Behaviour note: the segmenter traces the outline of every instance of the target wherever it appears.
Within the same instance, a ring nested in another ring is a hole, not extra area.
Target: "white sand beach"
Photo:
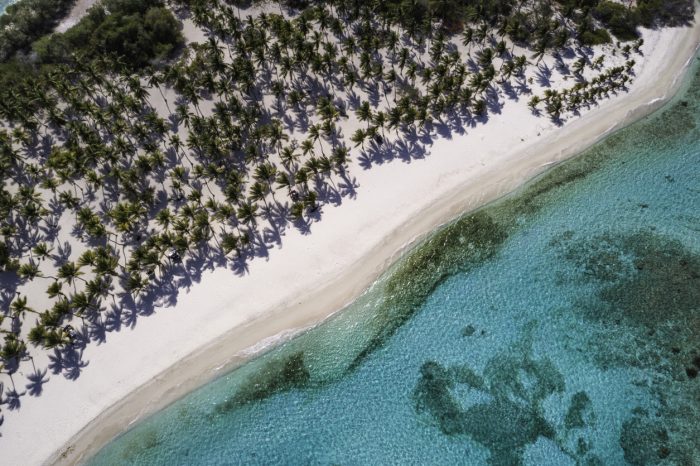
[[[558,127],[546,118],[533,116],[524,101],[506,100],[501,113],[490,114],[488,123],[452,132],[451,139],[436,138],[422,159],[397,160],[363,169],[355,158],[350,171],[356,178],[357,196],[336,207],[324,206],[322,220],[312,225],[310,234],[287,230],[281,248],[271,250],[269,258],[252,260],[245,275],[237,276],[225,268],[204,272],[200,281],[179,295],[176,306],[156,309],[156,314],[138,319],[136,326],[108,334],[106,344],[88,346],[82,358],[88,363],[76,381],[53,374],[39,397],[24,400],[20,410],[6,411],[0,446],[1,465],[73,464],[91,455],[118,433],[265,348],[322,321],[354,300],[408,247],[455,216],[501,197],[557,163],[577,154],[611,132],[655,110],[676,93],[700,43],[700,14],[692,27],[644,32],[643,56],[636,58],[635,72],[637,76],[628,93],[620,94]]]

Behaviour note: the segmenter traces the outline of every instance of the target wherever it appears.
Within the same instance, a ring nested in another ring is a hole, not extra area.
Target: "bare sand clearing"
[[[436,139],[425,158],[405,163],[397,161],[362,170],[359,166],[351,167],[359,186],[356,199],[346,200],[338,207],[324,207],[323,220],[313,225],[310,235],[287,231],[282,248],[273,250],[269,258],[251,261],[248,275],[237,277],[225,268],[203,273],[201,281],[179,297],[177,304],[139,321],[135,327],[108,334],[108,344],[87,347],[84,359],[90,362],[76,382],[55,375],[41,396],[28,402],[18,411],[8,412],[0,448],[2,464],[72,464],[86,458],[134,422],[163,407],[265,347],[317,323],[348,304],[368,287],[403,251],[429,232],[461,213],[473,209],[506,194],[554,164],[575,155],[613,131],[657,109],[675,93],[700,41],[700,24],[693,27],[644,32],[644,56],[637,59],[637,77],[629,92],[615,97],[561,127],[531,115],[524,102],[507,102],[501,114],[491,115],[487,124],[471,128],[464,134],[453,133],[452,139]]]
[[[66,18],[65,18],[56,26],[55,31],[62,33],[64,32],[73,26],[85,15],[87,11],[97,0],[77,0],[71,11]]]

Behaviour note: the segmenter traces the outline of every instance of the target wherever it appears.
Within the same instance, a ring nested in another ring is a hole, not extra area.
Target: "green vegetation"
[[[44,35],[51,32],[61,18],[65,16],[73,5],[76,0],[22,0],[7,7],[5,14],[0,17],[0,62],[4,62],[11,58],[18,52],[26,52],[34,41]]]
[[[310,4],[333,4],[347,11],[356,12],[366,7],[392,22],[400,24],[408,30],[430,35],[436,22],[447,33],[459,33],[466,30],[480,35],[488,28],[496,28],[516,43],[529,44],[535,49],[559,47],[571,37],[575,37],[583,45],[594,45],[610,42],[610,31],[617,39],[625,41],[637,39],[639,26],[654,27],[674,26],[691,22],[694,14],[694,0],[640,0],[636,2],[622,2],[611,0],[556,0],[555,5],[551,1],[495,0],[407,0],[369,1],[363,2],[348,0],[331,2],[288,0],[282,3],[293,9],[304,9]],[[251,0],[230,2],[241,7],[260,2]],[[197,4],[206,4],[206,0],[198,0]]]
[[[637,11],[619,3],[616,3],[609,0],[605,0],[600,2],[593,10],[594,17],[599,20],[619,39],[624,41],[633,40],[638,37],[637,27],[639,24],[639,15]]]
[[[543,112],[558,122],[627,87],[641,42],[613,50],[627,62],[606,67],[606,57],[586,48],[588,33],[604,39],[604,33],[633,29],[624,12],[603,2],[495,1],[379,1],[287,2],[295,11],[289,14],[241,12],[242,3],[201,0],[172,2],[188,10],[195,25],[207,33],[205,41],[184,47],[179,23],[161,0],[105,0],[66,33],[47,35],[57,18],[36,13],[37,23],[25,8],[39,0],[24,0],[3,20],[18,26],[3,29],[0,45],[5,54],[0,67],[0,171],[5,182],[0,191],[0,264],[3,274],[0,362],[11,375],[36,348],[56,351],[74,366],[54,369],[74,378],[80,374],[82,348],[92,340],[104,341],[106,332],[133,325],[159,303],[175,302],[179,288],[198,280],[202,269],[225,266],[244,274],[249,261],[280,245],[286,229],[296,228],[306,233],[321,216],[323,207],[355,195],[351,163],[364,168],[396,158],[421,157],[425,141],[456,128],[480,124],[502,106],[499,95],[529,96],[533,113]],[[440,280],[496,253],[508,234],[508,227],[482,211],[450,224],[402,266],[394,283],[388,282],[390,312],[377,318],[377,334],[367,351],[381,344],[405,321]],[[304,383],[306,369],[301,355],[282,368],[283,378],[260,382],[260,392],[251,390],[233,404]],[[661,25],[683,19],[687,9],[669,9],[650,2],[639,2],[639,20]],[[541,61],[551,52],[561,77],[573,83],[562,91],[550,90],[547,75],[553,71]],[[540,75],[540,97],[527,73]],[[343,124],[356,124],[352,134],[345,134]],[[564,59],[567,51],[575,53],[575,60]]]
[[[36,42],[33,47],[40,63],[71,63],[73,55],[88,60],[103,57],[118,57],[128,68],[139,69],[150,64],[161,62],[172,56],[173,52],[183,44],[179,23],[165,6],[161,0],[105,0],[93,7],[79,23],[62,34],[58,33],[46,36]]]

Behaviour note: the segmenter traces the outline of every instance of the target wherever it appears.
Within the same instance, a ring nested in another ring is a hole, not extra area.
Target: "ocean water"
[[[700,73],[695,66],[678,98],[655,114],[615,134],[577,158],[559,166],[508,197],[448,224],[407,254],[349,309],[301,336],[209,384],[127,431],[87,462],[92,465],[325,464],[602,465],[700,464],[700,341]]]

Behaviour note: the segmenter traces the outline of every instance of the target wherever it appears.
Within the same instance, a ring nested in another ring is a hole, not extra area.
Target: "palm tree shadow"
[[[297,230],[303,235],[309,235],[311,232],[311,221],[304,218],[300,218],[299,219],[295,219],[292,223]]]
[[[506,81],[502,83],[501,87],[506,96],[511,100],[516,101],[520,100],[519,99],[518,93],[511,83],[510,81]]]
[[[532,89],[529,86],[526,80],[522,77],[518,77],[516,80],[516,89],[519,95],[528,95],[532,93]]]
[[[244,253],[233,258],[229,259],[229,268],[235,275],[240,276],[248,275],[249,271],[248,258]]]
[[[371,156],[370,155],[367,151],[363,149],[357,157],[358,163],[360,167],[364,170],[368,170],[372,168],[373,161]]]
[[[266,247],[270,248],[274,245],[280,246],[282,242],[281,239],[281,233],[279,229],[275,227],[268,226],[263,228],[262,237],[263,242],[266,246]]]
[[[59,267],[64,264],[68,262],[72,251],[72,246],[67,240],[61,244],[59,244],[53,257],[55,266]]]
[[[342,182],[338,183],[338,187],[340,192],[342,196],[347,197],[351,199],[355,199],[357,195],[357,188],[359,188],[359,184],[355,178],[350,179],[345,172],[341,174]]]
[[[565,121],[560,115],[553,115],[550,117],[550,121],[558,127],[560,127],[564,125]]]
[[[106,311],[101,310],[98,318],[91,321],[89,325],[84,326],[80,331],[86,334],[89,341],[96,342],[98,345],[106,342],[106,334],[107,330],[106,325],[102,318],[103,315],[106,315]]]
[[[347,103],[350,108],[350,109],[355,110],[360,106],[361,102],[360,96],[353,89],[348,93],[347,94]]]
[[[396,142],[395,146],[396,150],[396,157],[404,162],[409,163],[415,159],[422,159],[426,156],[426,151],[425,147],[421,144],[417,143],[411,143],[403,139]]]
[[[17,288],[20,286],[21,282],[17,274],[10,272],[0,272],[0,308],[3,314],[7,315],[9,311],[11,303],[16,296]]]
[[[317,199],[319,203],[325,204],[329,204],[334,206],[338,206],[342,204],[342,197],[338,190],[337,190],[327,183],[322,183],[316,187]]]
[[[30,383],[27,384],[26,387],[30,396],[40,396],[43,391],[43,385],[50,380],[50,377],[47,377],[48,369],[41,370],[37,369],[35,372],[27,376]]]
[[[121,323],[125,326],[131,328],[135,327],[138,319],[139,313],[136,304],[130,294],[125,294],[121,301],[121,315],[120,313]]]
[[[488,112],[495,114],[501,114],[503,106],[503,104],[500,100],[500,98],[498,93],[495,89],[491,89],[486,92],[486,99],[485,99],[487,107]]]
[[[21,406],[21,397],[27,393],[25,392],[17,392],[15,388],[10,389],[9,387],[5,393],[5,403],[10,411],[18,410]]]
[[[536,79],[538,84],[542,87],[551,87],[551,79],[552,71],[547,65],[542,63],[537,66],[537,70],[535,74]]]
[[[109,310],[105,314],[105,318],[103,324],[104,329],[108,332],[117,332],[121,330],[122,324],[122,307],[115,304],[111,304]]]
[[[444,122],[439,121],[433,123],[433,128],[435,129],[437,136],[448,140],[452,139],[452,130],[448,124]]]
[[[82,351],[79,351],[69,346],[62,348],[54,348],[53,354],[49,356],[49,364],[48,369],[52,371],[53,374],[62,374],[66,379],[75,380],[80,376],[82,369],[88,366],[89,362],[82,360]]]

